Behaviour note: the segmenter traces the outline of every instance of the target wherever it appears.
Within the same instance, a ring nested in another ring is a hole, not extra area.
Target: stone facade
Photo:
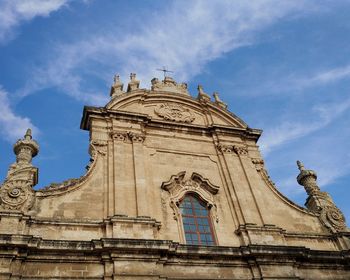
[[[30,162],[39,150],[39,146],[32,138],[30,130],[13,146],[17,159],[10,169],[0,189],[0,279],[257,279],[350,279],[350,234],[343,215],[326,192],[322,192],[317,185],[315,172],[298,163],[300,171],[297,180],[306,190],[308,197],[305,208],[298,206],[281,194],[269,178],[257,145],[261,130],[251,128],[239,118],[227,110],[227,106],[214,92],[214,101],[199,85],[197,98],[190,97],[186,84],[177,84],[170,76],[162,80],[152,79],[152,89],[141,89],[134,73],[125,92],[118,76],[110,91],[111,101],[103,107],[85,107],[80,128],[90,131],[90,161],[87,172],[84,176],[37,190],[32,189],[37,184],[38,170]],[[194,195],[207,211],[214,246],[190,245],[184,227],[185,217],[181,204],[186,195]]]

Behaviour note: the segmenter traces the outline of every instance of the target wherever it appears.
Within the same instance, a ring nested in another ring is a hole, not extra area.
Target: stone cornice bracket
[[[14,146],[14,152],[16,155],[16,162],[9,167],[6,179],[0,190],[0,209],[5,210],[14,210],[27,211],[32,207],[35,197],[32,187],[36,185],[38,181],[38,169],[32,165],[32,158],[38,154],[39,150],[39,146],[37,142],[32,139],[31,129],[28,129],[23,139],[19,139]]]
[[[200,102],[205,103],[209,103],[211,100],[210,96],[206,93],[204,91],[202,86],[200,85],[199,84],[197,88],[198,90],[198,94],[197,98]]]
[[[110,95],[112,99],[118,96],[123,94],[124,93],[123,88],[124,84],[120,81],[120,79],[119,75],[115,75],[114,78],[114,83],[111,88],[110,93]]]
[[[242,156],[248,156],[248,147],[245,145],[234,145],[233,148],[237,155]]]
[[[128,83],[127,92],[130,92],[139,88],[140,82],[141,81],[136,80],[136,75],[135,73],[131,73],[130,76],[130,82]]]
[[[186,172],[182,171],[176,175],[171,176],[170,180],[162,183],[161,188],[167,191],[170,193],[170,205],[173,210],[174,219],[177,220],[180,214],[179,206],[180,202],[187,193],[195,193],[206,203],[208,208],[212,210],[212,214],[217,223],[219,220],[217,214],[217,207],[214,199],[214,195],[218,193],[220,187],[213,184],[207,179],[203,177],[199,174],[194,172],[189,180],[185,178]]]
[[[213,95],[215,102],[215,104],[224,109],[227,109],[227,104],[222,101],[219,97],[219,94],[216,92],[214,92]]]
[[[139,133],[129,132],[127,134],[132,143],[143,143],[145,139],[145,135],[143,133]]]
[[[337,208],[329,194],[326,192],[322,192],[318,186],[316,181],[317,179],[317,174],[312,170],[306,170],[303,164],[299,161],[297,161],[298,169],[299,167],[300,172],[297,178],[298,183],[304,187],[308,195],[307,200],[305,204],[308,209],[313,212],[319,214],[320,221],[332,232],[341,232],[348,231],[345,221],[345,218],[341,211]]]

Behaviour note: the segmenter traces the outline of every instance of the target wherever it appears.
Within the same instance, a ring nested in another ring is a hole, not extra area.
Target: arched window
[[[214,245],[216,244],[213,232],[209,209],[195,196],[191,194],[187,194],[184,198],[180,203],[179,207],[181,212],[184,230],[186,241],[187,244],[202,245]]]

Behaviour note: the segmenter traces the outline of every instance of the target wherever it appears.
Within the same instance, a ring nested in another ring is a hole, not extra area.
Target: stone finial
[[[16,155],[16,162],[19,164],[31,164],[32,158],[36,156],[38,154],[39,150],[39,146],[35,140],[32,140],[32,134],[31,129],[27,129],[26,134],[25,134],[23,139],[19,139],[14,145],[14,152]]]
[[[311,211],[318,214],[320,219],[323,224],[333,232],[346,231],[348,230],[346,226],[345,218],[341,211],[337,208],[330,195],[326,192],[322,192],[318,186],[316,181],[317,179],[317,174],[312,170],[307,170],[301,162],[297,161],[298,169],[299,167],[300,172],[297,178],[298,183],[304,187],[308,195],[305,205]]]
[[[128,92],[138,89],[140,84],[140,81],[136,80],[136,75],[135,73],[131,73],[130,76],[130,82],[128,84],[127,92]]]
[[[315,171],[311,170],[306,170],[303,164],[298,160],[297,163],[298,168],[300,171],[299,175],[297,176],[297,180],[300,185],[304,186],[305,189],[308,195],[312,195],[317,193],[321,191],[320,190],[317,184],[317,175]]]
[[[124,84],[120,81],[120,79],[119,75],[115,75],[114,78],[114,83],[111,88],[110,92],[110,96],[113,98],[124,93],[123,88]]]
[[[38,168],[34,167],[31,162],[33,157],[37,155],[39,151],[39,146],[36,141],[32,139],[31,129],[27,129],[23,139],[19,139],[14,145],[14,152],[16,155],[16,162],[10,165],[6,179],[0,188],[0,211],[5,210],[26,211],[30,209],[34,203],[35,197],[32,187],[36,185],[38,181]]]
[[[28,128],[25,135],[24,134],[24,139],[31,140],[32,138],[32,133],[31,129]]]
[[[301,171],[305,170],[303,163],[301,161],[297,160],[297,165],[299,170]]]
[[[213,95],[215,100],[215,104],[216,104],[222,108],[226,109],[227,108],[227,104],[222,101],[219,97],[219,94],[216,92],[214,92]]]
[[[210,101],[210,96],[206,93],[204,91],[202,85],[198,85],[197,90],[198,88],[198,97],[196,97],[200,100],[199,101],[205,102],[203,103],[208,102]]]

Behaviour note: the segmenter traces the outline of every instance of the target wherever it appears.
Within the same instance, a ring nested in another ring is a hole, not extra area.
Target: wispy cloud
[[[16,114],[11,107],[8,97],[8,93],[0,86],[0,105],[1,109],[0,120],[0,124],[1,128],[0,133],[3,138],[11,142],[23,137],[27,128],[33,129],[35,134],[38,134],[39,130],[34,126],[29,118],[23,117]]]
[[[335,102],[331,104],[322,104],[316,105],[310,109],[312,113],[310,114],[314,119],[307,119],[303,122],[299,122],[295,121],[295,117],[294,113],[290,116],[290,120],[284,122],[277,126],[274,126],[266,130],[260,142],[260,146],[265,156],[273,149],[310,134],[323,128],[328,125],[340,116],[344,112],[350,109],[350,99],[346,99],[339,102]]]
[[[35,77],[30,79],[21,94],[30,94],[40,89],[53,86],[59,87],[72,96],[78,99],[95,98],[102,103],[101,94],[86,93],[87,86],[82,86],[91,76],[106,81],[110,80],[116,70],[125,78],[131,72],[136,72],[142,81],[150,81],[154,74],[154,70],[163,65],[171,66],[179,80],[187,80],[201,72],[204,66],[209,62],[237,48],[254,42],[254,34],[287,16],[298,13],[303,13],[311,7],[313,1],[274,1],[270,0],[254,1],[196,1],[176,1],[162,11],[156,11],[139,26],[122,34],[103,31],[100,36],[85,35],[76,43],[69,45],[56,45],[56,49],[53,53],[55,59],[51,59],[49,64],[33,71]],[[97,70],[87,75],[82,69],[83,67]],[[73,88],[65,88],[67,78],[71,79],[70,84]]]
[[[28,21],[38,16],[46,17],[51,13],[58,10],[66,4],[69,0],[0,0],[0,42],[4,42],[7,41],[13,37],[13,31],[20,23],[24,21]]]
[[[302,94],[312,88],[323,87],[326,85],[330,85],[342,81],[346,79],[350,79],[350,64],[342,66],[328,69],[316,70],[313,69],[311,73],[300,73],[284,74],[280,72],[276,73],[270,78],[264,78],[264,80],[259,83],[259,87],[255,87],[248,91],[244,91],[244,94],[250,93],[252,95],[273,95],[280,94],[289,95]],[[270,72],[274,72],[272,68]]]

